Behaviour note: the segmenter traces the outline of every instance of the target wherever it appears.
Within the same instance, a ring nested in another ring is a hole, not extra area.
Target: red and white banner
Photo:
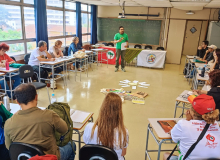
[[[101,48],[108,50],[106,52],[102,52],[102,59],[108,59],[108,64],[110,64],[115,65],[116,63],[116,48],[114,47],[98,47]],[[101,61],[101,54],[98,54],[98,60]],[[119,64],[121,64],[121,57],[119,60]],[[107,62],[105,61],[101,62],[107,64]]]

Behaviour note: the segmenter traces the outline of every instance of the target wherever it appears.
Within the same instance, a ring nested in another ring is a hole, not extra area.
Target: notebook
[[[171,120],[160,120],[162,121],[157,121],[161,126],[163,129],[165,133],[171,132],[169,131],[175,126],[176,122],[177,121]]]
[[[77,110],[71,109],[70,112],[70,116],[73,122],[79,123],[83,123],[90,117],[92,113],[85,112]]]

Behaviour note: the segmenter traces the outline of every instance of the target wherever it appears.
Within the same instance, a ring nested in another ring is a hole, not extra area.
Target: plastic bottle
[[[10,110],[10,101],[8,95],[7,97],[7,93],[3,98],[3,103],[5,107],[9,112]]]
[[[73,52],[71,50],[71,57],[73,57]]]
[[[196,57],[194,57],[193,62],[196,62]]]
[[[5,66],[6,66],[6,70],[9,70],[9,62],[7,60]]]
[[[51,100],[51,104],[54,104],[52,103],[57,102],[57,100],[55,96],[55,94],[52,94]]]

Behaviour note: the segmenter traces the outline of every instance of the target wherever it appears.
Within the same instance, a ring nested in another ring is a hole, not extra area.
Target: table
[[[101,63],[106,62],[107,64],[107,69],[108,67],[108,56],[105,55],[104,59],[105,58],[104,60],[103,57],[103,53],[109,52],[108,51],[108,50],[103,48],[100,48],[96,49],[91,49],[91,50],[96,52],[97,54],[97,67],[99,63],[103,64]]]
[[[138,54],[137,59],[137,66],[140,66],[154,68],[164,68],[165,66],[166,51],[156,50],[143,50]]]
[[[85,52],[87,56],[88,54],[88,64],[90,64],[90,67],[92,70],[93,71],[92,65],[94,61],[93,59],[94,53],[93,55],[93,51],[87,50]]]
[[[65,72],[65,61],[67,60],[60,58],[58,58],[54,61],[41,61],[39,64],[39,72],[41,67],[43,68],[47,68],[52,69],[52,73],[53,87],[53,93],[54,91],[54,80],[60,79],[60,78],[64,77],[64,88],[66,85],[65,75],[63,74],[54,74],[54,69],[58,67],[63,66],[63,72]],[[41,82],[41,79],[46,80],[51,80],[49,79],[41,78],[40,75],[40,71],[39,73],[39,79]],[[54,78],[54,75],[60,75],[60,77],[56,78]]]
[[[65,63],[66,69],[66,70],[68,78],[69,80],[69,71],[73,71],[72,70],[68,70],[68,66],[67,68],[68,64],[72,65],[74,63],[75,63],[75,67],[76,65],[75,61],[76,63],[76,58],[75,57],[67,56],[62,57],[66,59]],[[76,82],[76,66],[75,68],[75,72],[74,70],[75,74],[75,80]]]
[[[85,70],[86,70],[85,74],[87,71],[87,78],[88,76],[88,55],[84,55],[86,56],[80,58],[76,57],[74,58],[76,58],[76,62],[80,62],[80,66],[82,62],[85,64]],[[80,82],[81,80],[81,74],[82,70],[78,71],[77,71],[76,67],[77,69],[76,64],[75,62],[75,72],[77,76],[77,72],[80,72]]]
[[[190,107],[186,107],[186,105],[192,104],[188,101],[188,96],[187,95],[189,91],[188,90],[184,90],[176,99],[176,101],[174,113],[174,118],[176,118],[176,112],[177,108],[182,108],[182,113],[179,118],[182,117],[183,118],[185,108],[186,109],[190,109],[191,105]],[[182,104],[182,106],[178,105],[181,104]]]
[[[12,93],[14,90],[12,88],[11,76],[12,77],[20,74],[19,73],[18,70],[19,72],[19,68],[15,68],[9,67],[9,70],[6,70],[5,66],[4,68],[0,68],[0,72],[1,72],[5,73],[5,77],[9,77],[10,89],[11,90],[6,90],[6,88],[5,89],[5,92],[8,91],[12,92],[11,93],[11,99],[13,102],[13,97]],[[5,82],[5,87],[6,87],[6,81]]]
[[[160,120],[174,120],[178,121],[181,119],[179,118],[149,118],[148,120],[149,122],[147,130],[146,148],[145,153],[145,160],[147,159],[147,157],[151,160],[149,152],[158,152],[157,160],[160,160],[160,152],[163,151],[163,152],[171,151],[173,150],[161,150],[161,147],[163,143],[166,144],[175,144],[172,140],[170,135],[169,134],[164,132],[164,131],[160,125],[157,121]],[[149,150],[148,148],[149,132],[153,137],[158,146],[158,150]],[[156,135],[155,137],[155,135],[153,131],[155,131]]]
[[[78,149],[79,151],[81,147],[81,143],[84,143],[82,142],[81,141],[81,137],[83,133],[84,132],[80,133],[80,131],[85,125],[86,124],[89,122],[93,122],[93,117],[94,113],[91,113],[89,117],[87,117],[87,119],[83,122],[85,123],[78,123],[73,121],[73,130],[77,133],[72,133],[74,134],[78,134],[78,141],[74,141],[79,143],[79,147]],[[12,103],[10,103],[10,110],[11,108],[10,112],[14,114],[18,111],[22,109],[21,108],[18,104]],[[45,108],[41,107],[37,107],[43,110],[47,108]]]

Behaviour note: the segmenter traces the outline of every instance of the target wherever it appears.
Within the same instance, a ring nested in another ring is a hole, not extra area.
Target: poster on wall
[[[107,51],[102,53],[102,55],[100,53],[98,56],[98,60],[101,61],[101,55],[102,57],[102,59],[108,59],[108,65],[109,64],[114,65],[116,64],[116,48],[112,47],[99,47],[107,50]],[[121,64],[121,57],[119,60],[119,64]],[[104,60],[102,63],[107,64],[106,60],[105,62]]]

